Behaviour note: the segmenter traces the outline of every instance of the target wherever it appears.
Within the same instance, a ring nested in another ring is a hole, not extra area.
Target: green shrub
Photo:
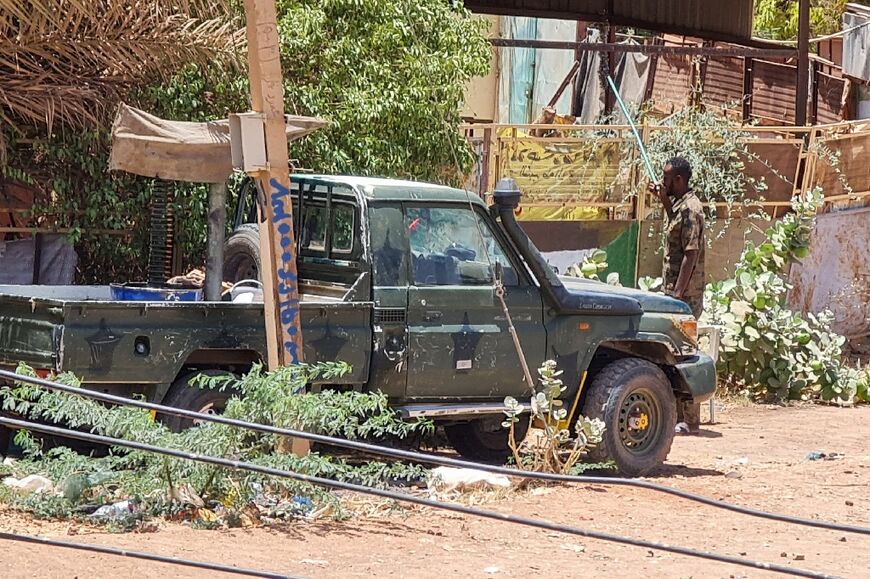
[[[174,513],[186,505],[202,505],[212,501],[236,510],[264,497],[308,496],[316,503],[331,503],[340,514],[339,504],[327,490],[310,484],[167,457],[145,451],[112,448],[107,456],[89,457],[62,446],[44,451],[40,440],[23,430],[15,436],[26,457],[13,466],[17,475],[40,474],[52,480],[64,496],[41,499],[37,494],[17,499],[13,504],[33,512],[47,512],[56,516],[73,511],[83,503],[106,503],[128,498],[137,501],[140,511],[162,514]],[[302,457],[276,452],[279,437],[214,423],[204,423],[178,433],[171,432],[145,410],[122,406],[108,407],[79,395],[51,392],[23,382],[0,388],[4,409],[32,420],[48,420],[100,434],[188,452],[216,456],[358,484],[383,487],[393,481],[422,479],[426,471],[421,466],[371,461],[358,464],[314,452]],[[401,438],[432,431],[431,422],[403,422],[387,405],[387,398],[381,393],[338,392],[302,393],[305,385],[319,378],[337,378],[347,372],[348,366],[339,362],[281,368],[268,374],[258,366],[239,380],[203,379],[197,383],[202,387],[233,387],[240,393],[228,402],[224,415],[247,421],[300,428],[308,431],[351,438],[394,437]],[[80,382],[71,374],[62,374],[57,381],[78,387]],[[22,367],[19,372],[33,374],[28,368]]]
[[[846,339],[832,331],[833,315],[828,311],[805,316],[788,308],[785,303],[788,285],[784,277],[787,266],[808,254],[815,216],[824,201],[821,192],[814,190],[795,198],[792,203],[792,212],[773,224],[766,232],[767,240],[758,246],[748,241],[737,264],[735,278],[707,285],[703,321],[721,326],[723,330],[719,361],[721,376],[730,384],[749,391],[756,396],[778,399],[807,399],[818,395],[825,400],[849,402],[856,398],[866,399],[867,371],[862,373],[845,366],[842,353]]]

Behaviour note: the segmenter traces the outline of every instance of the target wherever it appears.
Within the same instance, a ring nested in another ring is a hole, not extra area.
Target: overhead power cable
[[[870,528],[768,512],[727,502],[647,481],[617,477],[577,475],[565,475],[550,473],[523,471],[513,468],[477,463],[446,457],[399,449],[285,428],[249,422],[213,414],[207,414],[108,394],[82,388],[74,387],[38,378],[0,370],[0,377],[34,384],[47,389],[80,396],[114,404],[130,406],[175,416],[252,430],[258,432],[288,437],[296,437],[319,443],[351,449],[370,454],[427,464],[460,468],[470,468],[507,476],[553,482],[591,484],[634,487],[667,494],[687,500],[753,517],[847,533],[870,535]]]
[[[176,458],[299,481],[319,486],[377,496],[397,501],[421,505],[488,519],[514,523],[536,528],[627,545],[662,551],[724,563],[781,573],[787,575],[820,579],[832,579],[836,576],[813,571],[688,548],[682,546],[631,538],[604,532],[573,527],[552,522],[444,502],[389,490],[376,488],[263,466],[250,463],[155,446],[148,444],[41,424],[35,422],[12,419],[0,416],[0,425],[17,429],[25,429],[52,435],[73,438],[89,442],[155,453]]]

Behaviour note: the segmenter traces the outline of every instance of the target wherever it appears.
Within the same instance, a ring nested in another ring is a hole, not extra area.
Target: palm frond
[[[51,125],[56,118],[74,126],[92,122],[114,108],[118,96],[129,86],[170,75],[187,63],[236,65],[242,62],[244,30],[233,18],[228,0],[0,0],[0,108],[4,117]],[[206,20],[195,17],[208,14]]]

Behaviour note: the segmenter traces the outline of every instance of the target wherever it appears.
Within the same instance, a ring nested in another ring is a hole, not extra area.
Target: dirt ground
[[[180,524],[164,524],[154,533],[112,534],[67,523],[31,521],[18,514],[0,509],[0,531],[12,531],[237,565],[306,577],[399,577],[443,579],[447,577],[502,578],[544,576],[583,577],[773,577],[770,572],[722,564],[433,510],[414,508],[406,512],[364,517],[344,522],[297,523],[280,527],[216,531],[195,530]],[[704,426],[702,436],[677,438],[667,465],[650,480],[740,504],[793,515],[870,526],[870,407],[847,409],[813,406],[775,407],[728,405],[717,413],[718,424]],[[826,531],[757,519],[647,491],[603,486],[553,486],[515,492],[504,498],[488,500],[483,508],[541,518],[578,527],[685,546],[848,577],[870,577],[870,537]],[[58,548],[0,541],[0,577],[114,578],[126,576],[212,577],[222,574]],[[843,459],[809,461],[805,455],[815,450],[845,454]]]

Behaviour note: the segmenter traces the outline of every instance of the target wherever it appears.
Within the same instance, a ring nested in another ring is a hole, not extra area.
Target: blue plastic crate
[[[149,287],[145,284],[133,283],[125,284],[110,284],[111,295],[113,300],[122,301],[200,301],[202,298],[202,289],[175,287]]]

